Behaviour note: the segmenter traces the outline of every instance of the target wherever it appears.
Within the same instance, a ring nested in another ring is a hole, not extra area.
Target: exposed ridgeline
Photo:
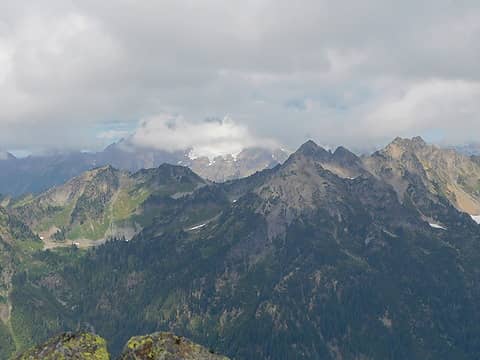
[[[88,171],[60,186],[56,187],[35,197],[28,197],[9,204],[11,211],[26,221],[30,227],[40,234],[45,241],[48,248],[63,244],[68,240],[77,242],[81,245],[89,245],[113,236],[130,238],[139,231],[149,222],[150,214],[144,212],[143,205],[153,197],[159,202],[167,202],[172,198],[179,197],[191,192],[207,183],[188,168],[166,164],[154,169],[142,170],[133,174],[115,169],[110,166],[103,167]]]
[[[375,175],[380,177],[394,187],[402,201],[412,195],[410,191],[413,186],[421,186],[433,196],[446,198],[458,209],[471,215],[480,215],[480,164],[475,157],[470,157],[459,153],[452,149],[442,149],[433,145],[429,145],[422,139],[417,137],[412,139],[405,139],[397,138],[383,150],[379,151],[368,157],[363,158],[366,168]]]
[[[131,339],[125,346],[119,360],[228,360],[228,358],[215,354],[201,346],[181,337],[176,336],[170,333],[157,333],[145,336],[138,336]],[[53,338],[41,345],[37,346],[14,358],[14,360],[87,360],[109,360],[110,356],[108,352],[105,340],[98,336],[90,333],[64,333]]]
[[[74,249],[38,253],[35,259],[47,270],[30,272],[17,286],[17,294],[24,294],[27,289],[40,289],[52,299],[56,310],[46,311],[46,302],[37,301],[36,296],[16,296],[13,309],[29,309],[24,321],[25,327],[39,327],[59,321],[65,326],[92,328],[106,338],[113,354],[120,354],[126,341],[135,334],[161,330],[174,331],[237,359],[477,359],[480,352],[480,234],[479,227],[466,215],[458,211],[440,191],[430,191],[431,182],[411,152],[398,162],[391,155],[374,154],[373,159],[359,158],[342,147],[331,153],[308,141],[282,165],[247,178],[221,184],[209,184],[184,197],[171,199],[168,206],[161,205],[153,197],[147,206],[162,213],[130,241],[110,241],[76,258]],[[440,222],[443,227],[429,225],[427,217]],[[195,216],[204,216],[198,222],[187,224]],[[201,209],[209,209],[207,217]]]
[[[44,239],[47,247],[53,247],[74,242],[81,246],[95,245],[110,237],[124,237],[128,239],[152,222],[161,207],[164,213],[170,213],[171,199],[192,191],[207,183],[186,168],[169,165],[163,165],[155,169],[143,170],[133,174],[107,166],[88,171],[64,184],[35,197],[28,196],[18,201],[13,201],[8,196],[0,202],[11,209]],[[373,175],[394,188],[401,203],[416,207],[421,218],[432,223],[436,222],[448,224],[458,214],[452,211],[449,204],[471,215],[480,215],[480,164],[474,158],[428,145],[420,138],[406,139],[397,138],[384,149],[361,159],[341,146],[334,152],[327,151],[308,141],[299,151],[311,154],[322,168],[344,179],[353,179],[359,176]],[[255,176],[251,179],[229,182],[219,188],[232,189],[241,195],[242,187],[248,186],[249,181],[258,181],[262,176]],[[443,205],[443,211],[436,210],[436,205]],[[229,191],[230,198],[235,195]]]

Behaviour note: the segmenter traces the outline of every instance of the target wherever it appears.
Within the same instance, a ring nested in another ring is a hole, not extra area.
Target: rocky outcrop
[[[62,360],[66,359],[79,360],[108,360],[110,357],[106,345],[106,341],[99,336],[88,333],[82,333],[78,334],[70,333],[65,333],[51,339],[45,343],[34,348],[14,358],[16,360],[35,360],[39,359],[48,360]]]
[[[170,333],[159,332],[150,335],[133,337],[128,342],[118,360],[230,360],[186,339]],[[14,360],[35,360],[39,359],[46,360],[106,360],[110,359],[105,340],[99,336],[89,333],[64,333],[14,358]]]
[[[218,355],[211,351],[182,337],[176,336],[170,333],[159,332],[151,335],[134,337],[128,341],[120,358],[120,360],[197,360],[229,360],[225,356]]]

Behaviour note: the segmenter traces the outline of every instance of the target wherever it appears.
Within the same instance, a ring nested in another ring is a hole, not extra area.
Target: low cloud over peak
[[[227,116],[222,119],[216,118],[210,118],[200,122],[195,122],[189,121],[180,116],[175,116],[167,114],[162,114],[143,120],[138,128],[129,140],[133,145],[167,151],[185,150],[190,149],[192,157],[201,157],[205,156],[211,158],[218,156],[224,156],[230,154],[236,154],[249,147],[262,147],[271,148],[276,146],[276,142],[270,139],[262,139],[253,135],[246,126],[235,123],[234,120]]]

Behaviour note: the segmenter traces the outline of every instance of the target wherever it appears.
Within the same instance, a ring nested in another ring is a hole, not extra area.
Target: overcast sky
[[[432,141],[458,143],[480,140],[480,1],[443,0],[421,1],[366,0],[362,1],[322,0],[201,0],[143,1],[139,0],[17,1],[0,0],[0,148],[33,151],[67,148],[95,149],[132,132],[136,143],[164,148],[214,143],[242,145],[277,144],[293,149],[309,137],[323,145],[343,144],[352,147],[369,147],[399,136],[421,135]]]

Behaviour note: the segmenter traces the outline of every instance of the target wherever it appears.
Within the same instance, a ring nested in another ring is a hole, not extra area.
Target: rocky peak
[[[311,157],[313,157],[317,159],[327,159],[331,157],[331,153],[315,143],[314,141],[310,140],[309,140],[302,145],[301,145],[299,149],[292,155],[296,156],[301,155]]]
[[[384,152],[394,158],[399,158],[406,152],[413,152],[424,149],[429,145],[419,136],[410,139],[398,137],[393,140],[390,144],[386,146]]]
[[[359,157],[353,153],[349,150],[342,146],[339,146],[334,152],[332,158],[336,161],[340,161],[346,163],[356,163],[360,161]]]
[[[428,145],[427,144],[424,139],[420,136],[416,136],[411,139],[412,143],[413,143],[418,146],[424,147]]]
[[[330,152],[319,146],[310,140],[301,146],[289,159],[286,164],[290,164],[296,162],[312,162],[326,170],[327,170],[341,178],[354,178],[364,173],[363,165],[359,157],[347,149],[341,146],[336,149],[334,153]]]
[[[132,178],[147,185],[155,188],[160,185],[170,184],[173,186],[187,183],[192,185],[192,188],[207,184],[207,181],[203,179],[189,168],[182,166],[167,164],[165,163],[156,168],[148,169],[143,169],[132,175]]]

